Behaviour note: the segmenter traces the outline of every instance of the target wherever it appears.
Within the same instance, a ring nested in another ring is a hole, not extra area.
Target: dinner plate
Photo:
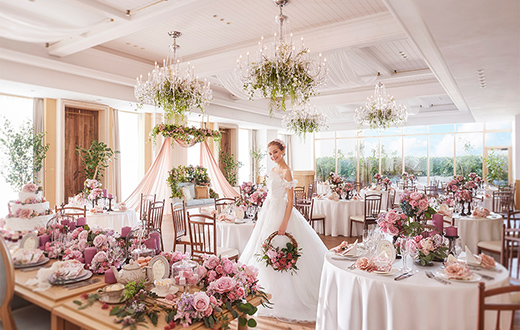
[[[89,270],[82,270],[82,271],[78,277],[72,279],[68,279],[56,281],[48,281],[52,284],[57,285],[61,285],[74,283],[83,281],[89,279],[94,274]]]
[[[473,273],[471,277],[468,279],[455,279],[451,278],[451,279],[446,276],[444,272],[444,269],[439,269],[436,271],[436,275],[441,278],[447,280],[465,283],[471,283],[480,281],[483,278],[478,274]]]
[[[160,297],[163,298],[169,293],[174,294],[180,290],[175,286],[171,286],[169,290],[165,292],[161,292],[156,289],[158,288],[154,288],[150,291],[156,294]]]
[[[399,269],[392,267],[392,269],[391,270],[387,272],[377,271],[372,271],[373,274],[389,276],[394,275],[398,273],[399,273]]]
[[[14,267],[16,269],[28,268],[35,267],[46,264],[50,260],[48,257],[44,257],[43,259],[39,261],[34,263],[22,264],[15,264]]]

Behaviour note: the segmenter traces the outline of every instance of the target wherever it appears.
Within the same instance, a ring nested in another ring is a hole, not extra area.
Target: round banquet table
[[[462,249],[466,245],[474,253],[476,253],[478,249],[477,244],[481,241],[500,241],[501,239],[503,219],[499,214],[491,213],[489,217],[486,218],[469,216],[463,217],[455,217],[452,219],[453,223],[458,229],[458,234],[462,242]]]
[[[103,228],[109,228],[113,229],[117,232],[121,233],[121,228],[126,226],[133,227],[138,225],[138,219],[135,211],[130,209],[125,210],[127,211],[116,211],[104,213],[98,213],[94,214],[87,211],[87,224],[90,226],[94,225],[99,226]]]
[[[326,198],[324,199],[314,198],[314,207],[313,214],[325,214],[325,235],[332,236],[349,236],[349,217],[351,216],[363,214],[363,210],[364,202],[359,200],[347,200],[334,201]],[[354,227],[352,232],[353,236],[360,236],[362,233],[362,225],[358,223],[353,223]],[[320,221],[316,225],[316,231],[322,233],[322,225]]]
[[[217,246],[237,249],[239,252],[239,257],[244,249],[254,229],[255,223],[250,221],[243,223],[234,223],[218,221],[216,225],[217,237]]]
[[[379,275],[357,270],[346,270],[352,261],[332,260],[333,253],[329,251],[325,257],[321,279],[317,316],[316,329],[321,330],[364,329],[362,330],[418,329],[447,330],[476,329],[478,317],[478,282],[466,283],[451,281],[452,285],[445,285],[425,276],[425,271],[436,271],[442,264],[436,263],[431,267],[417,267],[420,271],[413,276],[400,281],[395,281],[394,276]],[[486,289],[509,285],[508,273],[501,264],[497,266],[501,273],[486,270],[478,271],[496,278],[492,280],[485,280]],[[495,316],[486,314],[486,329],[494,329]],[[395,261],[393,267],[401,268],[401,259]],[[502,323],[507,323],[505,314]]]

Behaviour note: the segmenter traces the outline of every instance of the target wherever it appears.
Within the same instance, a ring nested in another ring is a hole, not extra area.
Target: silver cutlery
[[[16,269],[21,271],[23,272],[27,272],[37,270],[44,268],[50,268],[50,266],[46,267],[37,266],[35,267],[26,268]]]
[[[412,272],[408,272],[404,273],[394,278],[395,281],[397,281],[405,279],[410,277],[414,275],[414,273]]]
[[[356,267],[356,263],[355,262],[353,263],[349,266],[348,267],[347,269],[350,270],[354,270]]]
[[[481,273],[478,273],[476,272],[474,273],[480,275],[483,279],[488,280],[494,280],[495,278],[491,276]]]
[[[426,271],[425,273],[427,277],[435,280],[441,283],[447,285],[452,283],[439,277],[435,275],[430,271]]]
[[[99,282],[100,280],[98,277],[97,279],[93,279],[76,283],[74,283],[63,285],[63,287],[69,289],[69,290],[76,289],[81,287],[86,286]]]
[[[499,267],[489,268],[484,268],[481,266],[469,265],[468,263],[468,267],[472,270],[480,270],[491,271],[499,273],[503,272],[502,271],[502,269],[498,268]]]

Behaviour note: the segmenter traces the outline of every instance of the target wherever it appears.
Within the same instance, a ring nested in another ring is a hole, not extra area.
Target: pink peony
[[[99,248],[103,246],[107,243],[107,237],[105,235],[101,234],[94,238],[93,243],[95,247]]]
[[[205,292],[200,291],[193,294],[193,306],[197,312],[203,312],[207,310],[210,305],[210,299]]]
[[[104,251],[100,251],[93,257],[93,261],[98,263],[102,263],[102,262],[106,261],[107,257],[105,252]]]
[[[22,188],[22,192],[26,192],[33,193],[37,191],[38,190],[38,186],[33,183],[26,183]]]
[[[367,258],[368,257],[360,257],[356,262],[356,268],[367,271],[371,269],[374,265],[372,260]]]
[[[212,255],[204,262],[204,266],[209,269],[213,269],[219,265],[219,259],[217,256],[213,255]]]
[[[217,292],[222,294],[223,293],[231,291],[235,287],[236,283],[232,278],[228,277],[221,277],[214,282],[209,285],[214,287],[212,288]]]
[[[17,216],[20,218],[25,218],[25,219],[29,218],[32,214],[32,210],[28,209],[19,209],[17,212]]]
[[[390,210],[386,215],[385,217],[387,222],[394,224],[392,223],[396,223],[400,218],[399,214],[397,214],[394,210]]]
[[[227,259],[223,259],[222,262],[222,267],[225,274],[231,274],[235,272],[235,270],[234,263]]]

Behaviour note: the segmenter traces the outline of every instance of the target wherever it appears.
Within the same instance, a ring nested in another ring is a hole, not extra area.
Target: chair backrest
[[[3,237],[0,235],[0,316],[2,320],[3,326],[6,329],[17,329],[11,309],[11,302],[13,298],[15,284],[14,265],[6,243]]]
[[[378,216],[381,211],[381,205],[382,195],[380,194],[367,194],[366,196],[365,194],[364,207],[364,216],[365,220],[369,219],[373,220],[377,219]]]
[[[494,191],[493,194],[493,212],[502,214],[503,215],[507,214],[511,207],[511,192],[505,191]]]
[[[430,185],[432,186],[425,186],[424,189],[425,195],[428,197],[437,197],[438,195],[438,190],[437,186],[436,186]]]
[[[188,224],[190,236],[191,250],[191,256],[196,261],[201,261],[204,254],[210,254],[217,255],[216,232],[216,215],[210,216],[202,214],[191,214],[187,211]]]
[[[407,183],[403,184],[403,190],[406,190],[416,192],[417,190],[416,186],[412,185],[414,184],[408,184],[410,183],[406,184]]]
[[[501,260],[502,264],[509,270],[510,277],[516,279],[520,279],[520,267],[518,255],[518,251],[520,248],[520,229],[516,228],[512,229],[506,229],[504,224],[503,226],[502,243]]]
[[[506,220],[507,220],[506,224],[506,228],[514,229],[516,228],[520,228],[520,210],[513,210],[515,211],[509,210],[507,214],[507,216]]]
[[[520,303],[485,303],[486,298],[504,294],[510,295],[514,292],[520,292],[520,286],[515,285],[485,290],[485,285],[482,281],[479,284],[479,300],[478,323],[478,330],[484,330],[485,326],[485,320],[484,316],[486,311],[497,311],[496,320],[496,324],[495,329],[500,329],[501,317],[501,311],[511,311],[510,320],[510,324],[507,329],[513,329],[514,327],[515,311],[520,310]]]
[[[393,207],[395,200],[396,194],[396,190],[392,188],[389,188],[388,192],[387,205],[387,210],[391,210]]]
[[[353,182],[353,186],[354,190],[356,190],[358,193],[362,188],[362,182],[358,181],[354,181],[356,182]]]
[[[314,182],[309,182],[308,186],[307,193],[308,198],[312,198],[314,194],[314,189],[315,185]]]
[[[156,201],[156,194],[146,194],[141,193],[140,212],[140,220],[146,220],[146,216],[147,217],[149,212],[148,212],[150,205]]]
[[[312,199],[309,201],[307,200],[301,201],[295,205],[295,207],[303,216],[306,220],[310,223],[312,219],[312,213],[313,209],[314,199]]]
[[[227,207],[230,205],[235,205],[236,201],[236,199],[234,198],[215,198],[214,201],[215,210],[216,210],[218,214],[222,213],[225,209]]]
[[[82,207],[78,207],[66,206],[62,205],[61,207],[55,206],[55,214],[61,213],[60,214],[62,219],[66,218],[71,220],[74,221],[78,218],[82,217],[86,218],[87,214],[86,207],[86,205]]]
[[[152,231],[159,229],[159,232],[160,231],[162,224],[163,215],[164,209],[164,199],[161,201],[157,201],[150,204],[147,217],[146,220],[146,227],[148,228],[149,232]]]
[[[186,218],[186,214],[185,201],[175,204],[171,203],[173,224],[175,236],[174,239],[177,240],[187,235]]]
[[[306,199],[305,187],[301,186],[297,186],[293,188],[294,194],[294,204],[295,206],[298,202]]]

